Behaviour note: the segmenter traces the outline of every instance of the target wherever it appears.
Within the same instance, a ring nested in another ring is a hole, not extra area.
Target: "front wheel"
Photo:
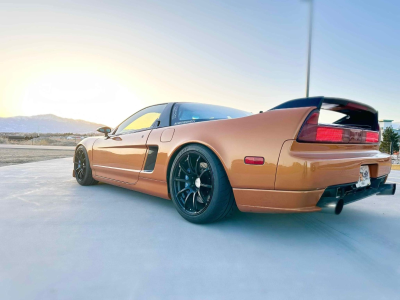
[[[172,199],[175,206],[179,213],[187,220],[194,223],[208,223],[218,221],[231,214],[235,206],[235,202],[232,189],[222,164],[212,151],[205,147],[200,145],[189,145],[181,150],[176,157],[173,163],[170,173],[169,185]]]
[[[98,183],[98,181],[93,178],[92,175],[92,171],[90,167],[89,158],[86,150],[84,146],[80,145],[76,150],[74,158],[74,166],[75,176],[78,183],[83,186],[94,185]]]

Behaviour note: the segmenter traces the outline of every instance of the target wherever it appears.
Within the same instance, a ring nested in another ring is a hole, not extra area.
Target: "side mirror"
[[[108,137],[108,134],[111,133],[111,128],[110,128],[106,126],[105,127],[101,127],[96,130],[99,132],[104,133],[105,136]]]

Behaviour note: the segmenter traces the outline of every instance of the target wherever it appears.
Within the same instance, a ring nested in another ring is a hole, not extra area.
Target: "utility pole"
[[[313,20],[313,0],[304,0],[307,1],[309,4],[309,24],[308,43],[308,56],[307,69],[306,88],[306,96],[308,99],[309,95],[310,75],[311,58],[312,42]]]

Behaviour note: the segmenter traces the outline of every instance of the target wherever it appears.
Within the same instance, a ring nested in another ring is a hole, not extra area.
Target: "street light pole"
[[[309,2],[309,27],[308,46],[308,55],[307,70],[306,89],[306,96],[308,99],[309,95],[310,75],[311,58],[312,40],[313,18],[313,0],[307,0],[305,1]]]

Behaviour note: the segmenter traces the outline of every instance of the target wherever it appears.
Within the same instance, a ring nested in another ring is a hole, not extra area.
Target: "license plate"
[[[357,184],[356,185],[357,188],[368,186],[371,184],[370,177],[369,167],[368,165],[364,165],[360,167],[359,179]]]

